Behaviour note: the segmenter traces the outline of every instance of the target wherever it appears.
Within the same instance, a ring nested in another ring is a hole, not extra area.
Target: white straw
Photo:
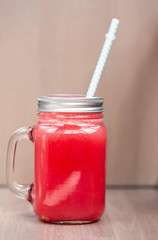
[[[106,35],[106,39],[103,46],[100,56],[98,61],[93,75],[92,78],[91,82],[88,89],[86,97],[93,97],[94,95],[99,81],[104,67],[106,61],[112,44],[112,42],[115,38],[115,34],[119,23],[119,20],[114,18],[115,19],[112,19],[111,25],[110,25],[108,33]]]

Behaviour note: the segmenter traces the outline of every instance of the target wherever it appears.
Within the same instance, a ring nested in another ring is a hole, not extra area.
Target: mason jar
[[[106,148],[106,129],[103,123],[103,98],[97,97],[87,98],[81,95],[47,95],[38,98],[38,120],[37,124],[29,128],[21,128],[15,131],[11,137],[8,147],[7,162],[7,181],[9,189],[19,197],[29,201],[32,205],[37,216],[41,219],[48,222],[63,223],[85,223],[98,220],[103,214],[105,207],[105,170]],[[18,184],[14,178],[14,174],[15,154],[17,142],[23,138],[31,140],[34,145],[35,160],[34,167],[34,181],[31,185],[26,186]]]

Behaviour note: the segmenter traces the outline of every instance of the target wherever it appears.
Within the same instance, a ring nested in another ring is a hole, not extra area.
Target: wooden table
[[[61,225],[45,223],[42,222],[35,216],[31,205],[23,200],[19,199],[14,196],[5,188],[0,188],[0,240],[158,240],[158,190],[154,189],[107,189],[107,203],[106,212],[102,218],[102,219],[95,223],[80,225]]]

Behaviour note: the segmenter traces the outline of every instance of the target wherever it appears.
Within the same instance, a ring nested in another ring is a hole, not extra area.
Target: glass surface
[[[34,211],[40,219],[50,222],[80,222],[94,221],[100,218],[104,211],[105,205],[105,166],[106,130],[102,121],[103,113],[45,113],[39,113],[39,121],[35,126],[33,132],[33,138],[35,149],[35,177],[32,189],[31,189],[29,199],[34,207]]]
[[[9,143],[8,142],[7,160],[6,173],[7,183],[9,190],[13,192],[17,197],[27,200],[28,196],[28,193],[30,189],[30,188],[29,184],[28,186],[22,185],[17,183],[14,177],[15,156],[16,150],[16,149],[18,141],[24,139],[29,140],[29,135],[31,131],[32,130],[25,127],[24,127],[15,131],[11,137]]]

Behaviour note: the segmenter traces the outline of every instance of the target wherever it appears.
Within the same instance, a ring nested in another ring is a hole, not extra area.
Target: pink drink
[[[101,217],[105,208],[105,165],[106,143],[106,130],[102,120],[103,116],[103,98],[93,97],[88,98],[80,95],[76,96],[70,95],[50,95],[38,97],[38,103],[39,119],[37,124],[33,127],[29,128],[24,127],[15,131],[11,137],[8,145],[7,160],[7,181],[9,189],[17,196],[31,203],[37,216],[41,219],[48,222],[63,223],[85,223],[95,221]],[[17,183],[15,179],[14,169],[15,161],[15,155],[17,142],[22,139],[29,139],[34,142],[35,156],[35,173],[33,185],[22,185]]]
[[[35,212],[39,218],[49,222],[68,221],[94,221],[100,218],[104,211],[105,205],[105,153],[106,131],[102,121],[103,113],[51,113],[41,112],[39,115],[39,121],[35,127],[33,133],[35,148],[35,179],[32,194],[32,202]]]

